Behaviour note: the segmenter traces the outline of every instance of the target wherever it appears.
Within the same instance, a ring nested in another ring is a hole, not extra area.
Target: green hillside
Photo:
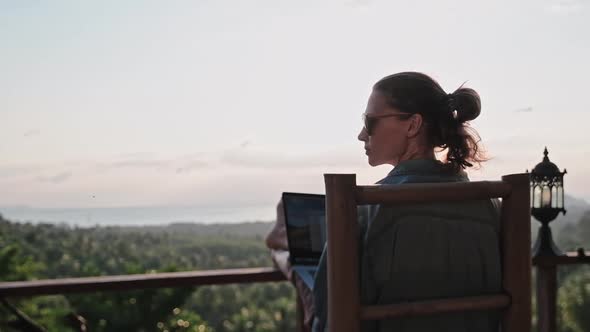
[[[262,239],[272,224],[263,222],[224,225],[174,224],[167,226],[133,227],[105,227],[81,228],[50,224],[13,223],[0,218],[0,279],[4,281],[159,272],[273,266]],[[295,322],[295,292],[288,282],[240,285],[67,295],[60,295],[8,300],[49,331],[77,331],[71,327],[72,318],[78,315],[87,320],[91,331],[293,331]],[[590,310],[590,267],[560,267],[559,316],[561,332],[590,331],[590,320],[587,314]],[[581,211],[576,222],[569,221],[554,235],[561,249],[590,248],[590,211]],[[0,331],[14,331],[15,317],[6,307],[0,307]]]

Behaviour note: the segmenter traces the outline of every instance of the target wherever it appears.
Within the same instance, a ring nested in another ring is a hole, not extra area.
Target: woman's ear
[[[409,125],[409,126],[407,130],[407,137],[409,138],[413,138],[419,134],[421,129],[423,125],[423,119],[422,115],[418,114],[414,114],[413,116],[408,119]]]

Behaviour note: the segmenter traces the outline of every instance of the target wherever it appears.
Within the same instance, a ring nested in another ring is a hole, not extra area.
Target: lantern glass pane
[[[552,206],[554,208],[558,206],[558,200],[557,189],[554,185],[551,189],[551,208]]]
[[[533,205],[534,208],[540,208],[541,206],[541,188],[538,186],[536,186],[534,190],[533,200],[534,204]]]
[[[559,186],[557,189],[557,206],[558,208],[562,208],[564,207],[563,203],[564,203],[563,191],[563,187]]]
[[[534,188],[531,184],[530,189],[530,206],[533,207],[534,207]]]
[[[547,186],[543,186],[542,188],[541,201],[541,207],[544,208],[550,208],[551,206],[551,188]]]

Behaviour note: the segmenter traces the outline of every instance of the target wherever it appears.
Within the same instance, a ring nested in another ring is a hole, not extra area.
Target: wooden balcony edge
[[[574,251],[575,252],[568,252],[562,256],[545,256],[533,257],[532,262],[534,266],[546,267],[562,265],[581,264],[590,264],[590,252],[588,251],[585,252],[585,256],[578,255],[578,253]]]
[[[72,278],[9,282],[0,282],[0,297],[43,295],[73,293],[96,292],[103,291],[120,291],[153,288],[171,288],[210,285],[218,285],[238,283],[277,282],[286,280],[284,274],[275,268],[243,268],[239,269],[212,270],[143,274]]]

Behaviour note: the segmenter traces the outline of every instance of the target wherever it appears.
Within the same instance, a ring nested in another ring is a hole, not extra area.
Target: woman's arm
[[[303,323],[305,331],[310,331],[314,315],[313,296],[312,292],[299,277],[294,276],[289,261],[287,235],[283,204],[281,199],[277,205],[277,218],[276,222],[264,241],[269,249],[271,249],[271,255],[273,260],[276,265],[295,286],[297,290],[297,296],[299,296],[304,311],[303,313],[304,321]]]

